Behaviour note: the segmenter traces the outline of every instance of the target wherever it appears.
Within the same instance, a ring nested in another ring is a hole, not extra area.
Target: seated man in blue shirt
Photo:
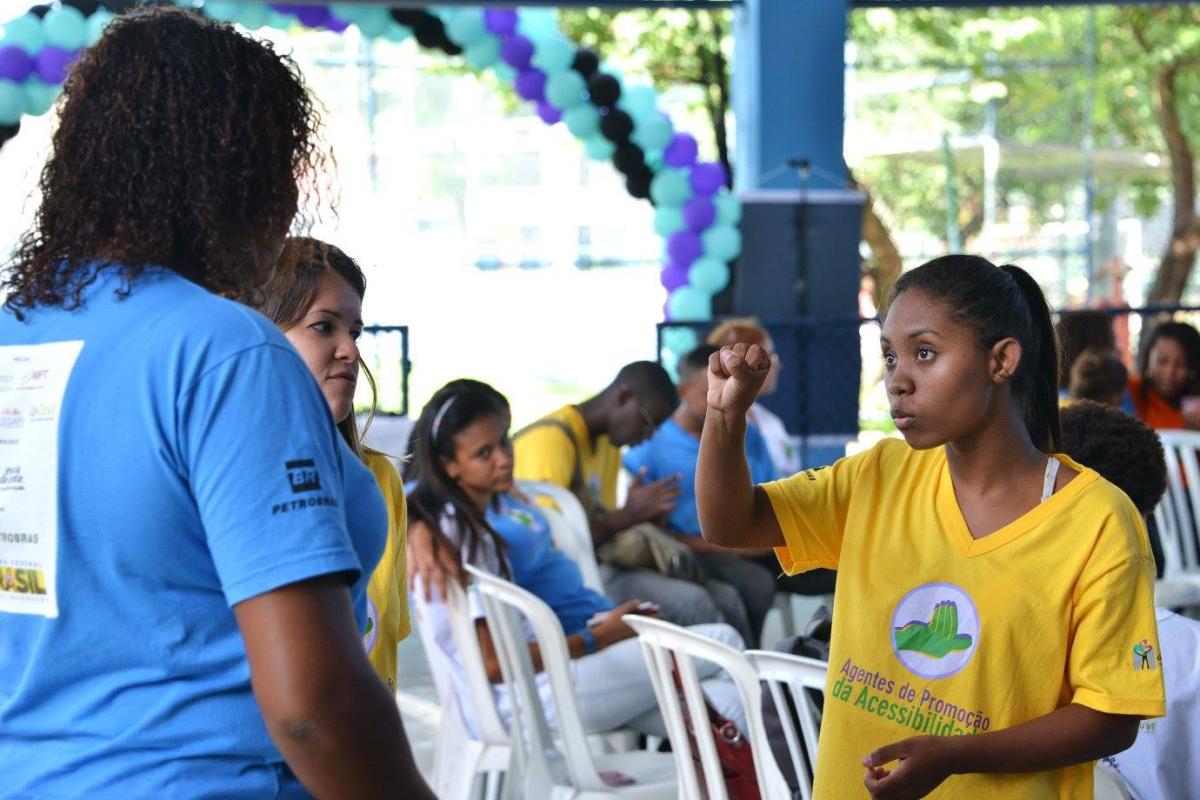
[[[771,551],[731,550],[706,542],[701,535],[696,506],[695,473],[706,410],[708,357],[720,349],[704,343],[685,355],[678,364],[680,404],[649,440],[627,450],[623,460],[624,466],[641,481],[656,481],[668,476],[678,476],[679,494],[674,508],[666,517],[664,526],[691,549],[708,577],[731,584],[736,588],[746,608],[754,641],[747,641],[747,647],[758,647],[763,620],[772,606],[778,565]],[[756,483],[770,481],[777,477],[765,440],[755,427],[748,426],[746,448],[752,478]]]

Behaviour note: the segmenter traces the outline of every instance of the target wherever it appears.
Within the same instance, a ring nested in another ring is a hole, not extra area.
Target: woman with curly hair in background
[[[179,9],[158,8],[120,18],[77,63],[66,83],[34,228],[24,236],[4,276],[8,310],[0,316],[0,387],[5,393],[0,449],[5,477],[0,513],[0,797],[418,797],[431,796],[415,768],[394,702],[371,668],[361,642],[366,582],[383,548],[387,514],[371,474],[346,447],[310,374],[294,349],[266,318],[219,295],[253,298],[266,282],[306,186],[319,179],[324,160],[315,135],[319,119],[293,62],[258,41]]]

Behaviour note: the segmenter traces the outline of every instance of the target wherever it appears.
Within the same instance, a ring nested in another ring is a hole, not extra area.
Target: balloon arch
[[[663,311],[668,320],[704,321],[712,318],[712,297],[729,284],[731,262],[741,253],[740,204],[727,187],[728,177],[721,163],[698,161],[697,141],[689,133],[676,131],[667,115],[659,110],[657,93],[648,85],[626,85],[592,50],[578,47],[562,34],[554,11],[539,9],[460,8],[420,10],[387,8],[355,3],[334,3],[329,5],[236,3],[207,0],[197,10],[216,20],[238,23],[247,29],[304,27],[341,32],[354,25],[364,37],[402,41],[411,36],[422,46],[461,57],[476,70],[493,69],[525,101],[536,105],[537,115],[548,125],[563,123],[594,160],[609,160],[624,177],[628,193],[655,205],[654,228],[665,241],[661,281],[669,296]],[[136,4],[130,0],[65,0],[54,7],[42,5],[3,25],[0,40],[0,145],[17,134],[22,116],[45,114],[53,105],[72,61],[84,47],[97,40],[114,16]],[[665,329],[664,349],[676,356],[695,345],[695,333],[686,327]]]

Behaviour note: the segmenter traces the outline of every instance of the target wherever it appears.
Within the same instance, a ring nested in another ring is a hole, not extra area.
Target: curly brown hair
[[[269,276],[278,249],[296,217],[303,187],[306,201],[315,201],[329,155],[317,137],[321,118],[295,63],[266,44],[187,10],[161,5],[119,16],[71,69],[60,102],[60,120],[39,184],[42,197],[33,228],[23,236],[3,275],[7,309],[18,316],[40,305],[73,309],[82,305],[82,293],[106,266],[119,270],[122,296],[147,265],[165,266],[214,293],[250,298]]]

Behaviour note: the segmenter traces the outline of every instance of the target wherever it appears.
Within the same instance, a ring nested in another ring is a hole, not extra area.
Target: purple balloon
[[[660,280],[663,286],[669,293],[688,284],[688,267],[673,263],[669,263],[660,271]]]
[[[0,47],[0,79],[4,79],[19,83],[24,82],[35,69],[35,62],[22,48],[15,46]]]
[[[490,9],[485,11],[484,19],[485,25],[490,32],[498,36],[505,36],[512,33],[516,28],[518,17],[515,11],[508,9]]]
[[[520,71],[515,80],[514,85],[517,94],[523,99],[533,101],[542,101],[545,97],[546,74],[535,68],[531,68]]]
[[[328,19],[325,23],[325,27],[329,30],[338,33],[346,31],[351,23],[337,17],[330,13]]]
[[[563,112],[542,99],[537,105],[537,111],[538,115],[546,124],[551,125],[555,124],[561,120]]]
[[[322,6],[306,6],[299,9],[296,13],[298,19],[304,26],[311,28],[318,28],[324,26],[330,19],[330,13],[328,9]]]
[[[525,70],[530,64],[534,50],[532,42],[527,38],[519,34],[506,37],[501,44],[500,52],[503,60],[517,70]]]
[[[268,5],[268,7],[283,14],[296,15],[307,6],[299,4],[278,3],[272,3]]]
[[[726,182],[727,177],[725,169],[720,163],[712,162],[697,163],[692,169],[690,178],[693,190],[698,193],[709,195],[716,193]]]
[[[692,231],[700,232],[710,227],[716,218],[716,207],[709,195],[697,194],[688,200],[683,207],[682,213],[685,224]]]
[[[686,133],[676,133],[664,153],[664,162],[668,165],[676,167],[688,167],[694,164],[698,155],[698,146],[694,137]]]
[[[693,231],[684,229],[673,233],[668,240],[667,250],[672,262],[686,268],[703,254],[703,245],[699,236]]]
[[[39,76],[44,82],[53,85],[62,84],[65,80],[70,66],[78,56],[78,51],[71,51],[53,46],[47,46],[36,56],[36,69]]]

